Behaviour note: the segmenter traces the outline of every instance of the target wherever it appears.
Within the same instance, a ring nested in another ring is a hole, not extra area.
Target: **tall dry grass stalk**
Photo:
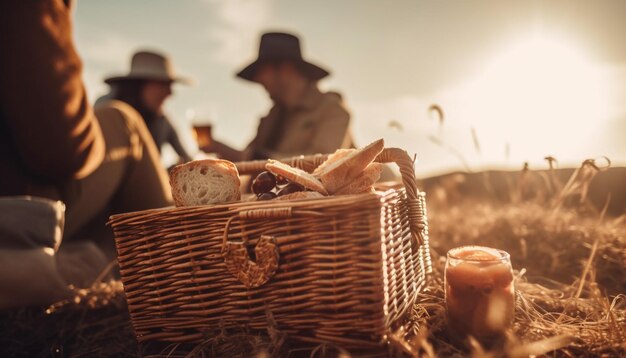
[[[577,204],[581,205],[585,204],[590,183],[597,173],[610,167],[611,163],[610,159],[607,157],[602,157],[606,162],[605,166],[598,165],[596,159],[586,159],[582,164],[572,175],[560,192],[554,203],[553,211],[556,212],[564,206],[568,201],[574,197],[577,197]]]

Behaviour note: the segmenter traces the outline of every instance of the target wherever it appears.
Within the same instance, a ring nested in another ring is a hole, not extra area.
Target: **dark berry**
[[[303,191],[306,189],[301,185],[293,182],[288,184],[279,191],[277,195],[281,196],[297,192]]]
[[[286,185],[290,182],[284,177],[280,175],[277,175],[276,178],[276,184],[281,186]]]
[[[276,184],[276,177],[270,172],[265,171],[257,175],[257,177],[253,180],[252,185],[252,190],[256,195],[269,192],[273,190]]]
[[[271,200],[277,197],[278,196],[274,193],[270,191],[271,192],[262,193],[258,195],[257,196],[257,200]]]

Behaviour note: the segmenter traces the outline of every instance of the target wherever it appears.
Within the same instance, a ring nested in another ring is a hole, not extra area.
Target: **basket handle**
[[[227,221],[224,233],[221,253],[228,271],[233,275],[248,288],[253,288],[258,287],[266,283],[275,273],[278,267],[279,256],[275,238],[268,235],[262,235],[258,241],[254,249],[256,257],[256,262],[252,261],[246,247],[248,243],[244,236],[241,243],[228,242],[228,234],[231,223],[235,217],[234,215]]]
[[[423,274],[428,274],[432,272],[432,265],[429,248],[429,244],[427,214],[425,200],[425,193],[418,190],[415,174],[414,165],[414,159],[411,158],[406,151],[398,148],[386,148],[376,159],[377,162],[384,163],[389,163],[394,162],[398,165],[407,196],[407,201],[409,224],[412,240],[412,248],[414,253],[418,253]]]
[[[419,191],[417,187],[414,166],[414,160],[410,157],[406,151],[398,148],[385,148],[374,161],[381,163],[396,163],[400,170],[404,187],[406,188],[410,230],[412,235],[414,250],[421,248],[426,251],[421,253],[426,262],[427,270],[430,273],[430,254],[428,251],[428,234],[427,215],[425,201],[425,193]],[[289,165],[311,172],[327,159],[330,154],[314,154],[316,155],[300,156],[282,159],[280,161]],[[254,175],[265,170],[266,160],[258,160],[254,161],[247,161],[235,163],[240,174],[245,174]]]
[[[246,235],[242,235],[242,242],[238,243],[228,241],[228,236],[231,223],[238,216],[232,216],[226,223],[223,236],[221,252],[228,271],[248,288],[253,288],[260,287],[271,279],[278,269],[279,255],[277,243],[274,236],[266,235],[261,235],[254,249],[256,258],[256,262],[252,261],[247,250],[248,242]],[[274,208],[251,209],[239,211],[239,220],[252,219],[281,218],[287,218],[296,215],[320,215],[322,214],[314,211],[300,210],[295,210],[290,207],[272,207]]]

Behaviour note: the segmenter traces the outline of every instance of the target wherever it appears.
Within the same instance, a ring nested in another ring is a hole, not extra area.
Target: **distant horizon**
[[[77,47],[84,64],[84,78],[91,102],[108,91],[103,78],[128,72],[131,53],[141,48],[155,49],[169,54],[177,71],[198,81],[196,87],[174,86],[175,94],[165,105],[188,148],[193,149],[191,125],[211,122],[215,138],[242,149],[255,134],[259,119],[272,105],[261,87],[235,78],[236,72],[255,59],[260,33],[270,30],[292,31],[301,36],[304,58],[331,70],[332,76],[320,83],[320,88],[340,91],[351,111],[353,133],[359,147],[383,136],[388,146],[402,147],[419,158],[415,169],[420,177],[462,170],[488,168],[521,168],[527,160],[533,169],[548,168],[543,158],[551,154],[564,166],[578,167],[584,159],[607,155],[616,166],[626,166],[626,43],[619,37],[626,32],[626,23],[619,14],[626,14],[626,1],[557,1],[547,2],[479,1],[459,2],[395,1],[382,7],[381,2],[349,0],[337,2],[296,3],[284,0],[134,1],[113,0],[105,2],[78,2],[74,18]],[[442,121],[428,109],[435,103],[446,113]],[[165,163],[174,161],[171,150],[164,151]]]

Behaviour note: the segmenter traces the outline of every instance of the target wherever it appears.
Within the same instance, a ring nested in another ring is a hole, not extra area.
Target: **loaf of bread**
[[[323,167],[315,172],[317,176],[329,194],[335,194],[342,188],[351,183],[361,175],[364,171],[384,149],[384,140],[380,139],[365,147],[352,151],[339,153],[330,163],[322,163]]]
[[[215,159],[205,159],[190,162],[179,165],[172,169],[170,173],[170,182],[174,201],[176,206],[191,206],[224,203],[228,202],[239,201],[241,197],[240,190],[240,180],[236,166],[230,161]]]

